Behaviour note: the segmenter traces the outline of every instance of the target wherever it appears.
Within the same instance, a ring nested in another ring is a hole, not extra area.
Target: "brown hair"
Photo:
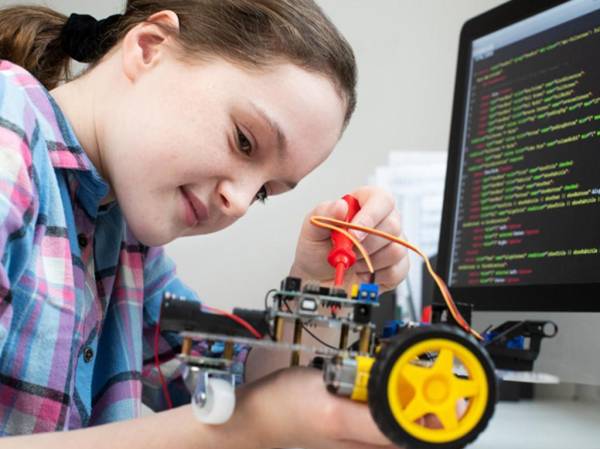
[[[119,42],[129,30],[155,13],[164,10],[170,10],[178,14],[180,29],[174,32],[176,41],[186,56],[216,55],[237,62],[257,67],[263,67],[278,60],[287,60],[305,69],[328,76],[340,91],[347,103],[345,123],[350,119],[356,105],[356,66],[353,51],[348,43],[313,0],[128,0],[125,12],[110,31],[111,42]],[[0,10],[0,59],[7,59],[26,68],[50,90],[59,83],[70,79],[69,67],[70,58],[61,47],[60,33],[68,18],[48,8],[37,6],[14,6]],[[91,65],[95,64],[105,55],[101,53]]]

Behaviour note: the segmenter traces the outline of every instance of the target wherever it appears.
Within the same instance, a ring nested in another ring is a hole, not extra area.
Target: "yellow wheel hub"
[[[394,417],[406,432],[425,442],[440,443],[454,441],[468,434],[480,421],[485,411],[488,399],[488,383],[485,371],[481,363],[473,353],[459,343],[447,339],[439,338],[421,341],[404,352],[394,364],[389,376],[387,388],[390,407]],[[427,415],[435,415],[440,422],[441,428],[427,428],[421,419]],[[419,360],[419,356],[426,353],[438,353],[434,363],[427,367]],[[463,366],[466,378],[459,378],[454,373],[456,360]],[[461,417],[458,410],[463,398],[468,402]]]
[[[450,384],[446,379],[439,376],[433,376],[425,382],[424,387],[424,395],[428,402],[433,403],[443,403],[447,398],[450,391]]]

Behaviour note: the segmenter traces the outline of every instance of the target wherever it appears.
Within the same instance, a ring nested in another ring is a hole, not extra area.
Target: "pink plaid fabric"
[[[153,332],[165,290],[197,300],[196,295],[177,279],[173,263],[167,258],[162,248],[150,248],[140,244],[129,231],[117,204],[98,205],[109,189],[86,156],[67,121],[47,91],[25,70],[6,61],[0,61],[0,273],[0,436],[72,429],[140,416],[142,380],[153,360]],[[174,335],[164,334],[159,346],[162,360],[173,356],[180,342]]]

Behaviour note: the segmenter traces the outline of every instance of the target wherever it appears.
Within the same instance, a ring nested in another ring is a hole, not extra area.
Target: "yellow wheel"
[[[368,388],[368,401],[371,412],[380,429],[397,445],[418,448],[454,449],[463,447],[475,439],[483,431],[492,415],[495,407],[497,386],[493,365],[488,355],[475,339],[455,327],[443,325],[435,325],[407,329],[383,348],[377,357],[370,374]]]

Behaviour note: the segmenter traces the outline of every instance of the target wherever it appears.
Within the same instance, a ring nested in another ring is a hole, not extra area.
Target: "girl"
[[[243,216],[251,204],[288,191],[328,157],[351,117],[355,104],[356,68],[351,48],[312,0],[129,0],[124,13],[98,22],[88,16],[65,17],[44,7],[16,7],[0,11],[0,163],[0,433],[7,436],[33,434],[0,441],[13,447],[100,447],[257,448],[261,447],[362,448],[390,446],[369,417],[368,407],[328,395],[318,371],[289,368],[238,388],[236,412],[226,425],[210,427],[196,422],[187,406],[139,419],[143,363],[152,354],[152,336],[164,291],[195,297],[176,277],[174,267],[160,247],[178,237],[216,232]],[[325,281],[332,275],[325,261],[330,247],[328,232],[312,227],[306,219],[299,238],[291,275]],[[390,196],[374,188],[360,188],[353,192],[363,207],[353,221],[399,235],[399,218]],[[406,275],[408,264],[403,248],[362,236],[376,268],[378,282],[391,289]],[[322,203],[307,215],[345,216],[344,201]],[[91,63],[82,76],[68,82],[69,58]],[[161,358],[172,356],[178,342],[166,334],[160,342]],[[355,278],[368,272],[363,260],[354,267]]]

